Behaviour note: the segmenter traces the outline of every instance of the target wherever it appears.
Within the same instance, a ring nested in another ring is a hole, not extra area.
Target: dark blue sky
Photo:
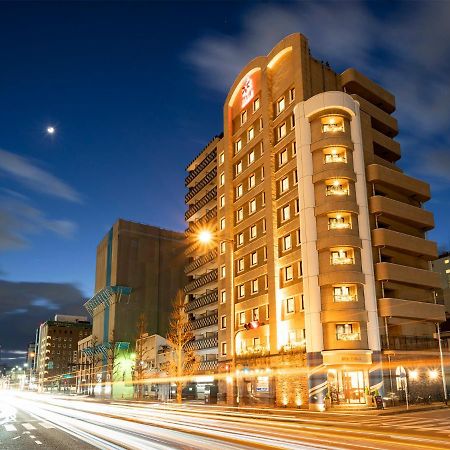
[[[429,236],[448,246],[450,236],[447,230],[450,182],[449,113],[450,34],[448,24],[450,9],[447,2],[413,3],[312,2],[165,2],[118,2],[0,3],[0,283],[0,328],[11,316],[36,322],[57,312],[78,311],[79,297],[92,295],[96,244],[118,217],[178,230],[184,230],[184,167],[213,136],[222,131],[222,104],[233,78],[248,60],[270,50],[286,33],[303,32],[309,39],[313,54],[329,62],[338,72],[352,65],[396,93],[404,169],[431,182],[435,199],[426,206],[436,214],[437,228]],[[44,131],[49,124],[56,126],[56,135],[49,136]]]

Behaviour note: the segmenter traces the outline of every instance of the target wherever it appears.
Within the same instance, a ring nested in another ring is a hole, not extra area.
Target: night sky
[[[213,136],[222,131],[222,108],[226,93],[240,69],[252,58],[267,53],[283,36],[297,31],[307,36],[314,56],[330,63],[337,72],[353,66],[395,93],[403,156],[400,164],[408,173],[430,182],[434,198],[425,206],[435,213],[436,227],[428,236],[445,249],[450,247],[449,215],[450,173],[450,2],[271,2],[168,1],[162,2],[118,2],[0,3],[0,342],[3,359],[21,357],[37,326],[57,313],[82,313],[82,301],[93,294],[96,245],[118,217],[181,231],[184,227],[184,168]],[[45,132],[50,124],[57,129],[53,136]]]

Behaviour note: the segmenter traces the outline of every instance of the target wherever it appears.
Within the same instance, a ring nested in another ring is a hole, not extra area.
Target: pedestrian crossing
[[[32,423],[28,422],[15,422],[13,423],[7,423],[0,426],[0,430],[3,428],[4,431],[11,432],[20,432],[24,430],[27,431],[37,430],[40,428],[49,429],[56,428],[51,423],[47,422],[36,422]]]
[[[407,417],[400,415],[397,417],[390,417],[384,416],[376,418],[366,419],[357,422],[358,425],[363,426],[376,426],[385,429],[408,430],[414,430],[438,433],[450,435],[450,421],[446,418],[441,419],[433,418],[427,419],[419,417]]]

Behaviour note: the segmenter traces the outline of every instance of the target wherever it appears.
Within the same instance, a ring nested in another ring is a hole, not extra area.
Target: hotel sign
[[[241,107],[244,108],[252,99],[254,95],[254,88],[252,79],[250,77],[246,77],[242,85],[242,98]]]
[[[322,352],[323,356],[323,361],[324,365],[334,365],[357,364],[371,364],[372,362],[371,352],[358,353],[348,352],[339,353],[331,351],[327,352]]]

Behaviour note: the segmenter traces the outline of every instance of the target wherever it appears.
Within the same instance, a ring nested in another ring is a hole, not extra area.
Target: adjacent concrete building
[[[195,323],[208,325],[200,339],[217,330],[219,372],[237,375],[220,382],[220,395],[229,402],[268,403],[322,409],[327,393],[334,404],[366,404],[366,392],[403,391],[403,374],[416,369],[425,377],[427,368],[439,370],[437,343],[433,336],[436,324],[445,320],[445,306],[435,303],[435,290],[441,286],[439,276],[430,270],[430,262],[437,257],[437,244],[426,239],[426,232],[434,227],[433,215],[422,207],[430,197],[429,185],[403,173],[396,163],[401,158],[400,145],[394,139],[398,132],[394,95],[352,68],[340,74],[311,56],[306,38],[298,33],[284,38],[269,54],[252,60],[238,75],[224,104],[224,135],[213,140],[189,166],[186,182],[190,192],[186,195],[190,262],[187,311],[194,314]],[[216,235],[215,249],[199,246],[194,236],[206,226]]]
[[[450,252],[445,252],[432,262],[433,271],[439,274],[441,278],[442,282],[441,288],[437,292],[437,299],[438,303],[445,305],[446,313],[448,318],[450,318]]]

